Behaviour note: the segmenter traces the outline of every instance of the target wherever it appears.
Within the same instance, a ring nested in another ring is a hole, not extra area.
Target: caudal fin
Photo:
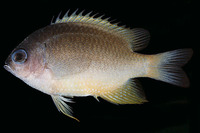
[[[151,56],[154,58],[151,58],[149,65],[149,72],[148,77],[150,77],[159,80],[175,85],[183,87],[189,87],[189,80],[187,76],[181,67],[187,63],[190,59],[192,55],[193,52],[192,49],[180,49],[171,51],[163,53]]]

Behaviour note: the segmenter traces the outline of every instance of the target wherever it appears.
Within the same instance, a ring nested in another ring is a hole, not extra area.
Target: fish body
[[[106,35],[106,32],[99,33],[100,31],[91,30],[91,34],[87,32],[88,28],[90,31],[90,25],[81,26],[87,30],[79,30],[68,33],[55,38],[52,37],[52,40],[48,40],[48,44],[45,49],[46,49],[46,62],[49,68],[51,68],[55,82],[53,83],[54,89],[48,93],[53,93],[69,95],[75,96],[86,95],[98,95],[98,93],[115,88],[120,85],[121,85],[131,77],[139,77],[144,75],[145,68],[139,72],[135,73],[140,67],[144,67],[145,64],[141,62],[145,58],[142,54],[133,53],[131,49],[127,47],[128,43],[124,42],[123,43],[123,39],[120,40],[119,36],[110,35]],[[55,29],[60,29],[56,27],[61,25],[57,24]],[[66,28],[66,23],[62,25]],[[140,65],[136,62],[141,61]],[[72,23],[69,27],[73,27]],[[66,53],[69,55],[66,58]],[[59,44],[58,46],[55,44]],[[55,41],[58,40],[59,42]]]
[[[94,96],[95,98],[100,97],[112,103],[119,104],[140,104],[147,101],[139,83],[135,78],[142,77],[147,77],[159,80],[183,87],[189,87],[189,81],[186,75],[181,68],[192,56],[192,49],[181,49],[153,55],[146,55],[135,52],[147,47],[150,38],[149,31],[139,28],[129,29],[122,26],[121,27],[116,24],[112,24],[106,19],[96,18],[89,13],[83,16],[81,11],[77,16],[75,11],[70,17],[67,12],[65,16],[61,19],[58,17],[55,22],[50,25],[36,31],[31,34],[14,49],[7,59],[4,67],[10,72],[32,87],[45,93],[52,96],[52,98],[58,110],[70,117],[76,119],[72,115],[72,111],[66,102],[72,102],[66,97],[81,96]]]

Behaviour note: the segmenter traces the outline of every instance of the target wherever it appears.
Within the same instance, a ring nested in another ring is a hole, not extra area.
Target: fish
[[[91,12],[87,13],[77,10],[72,13],[68,11],[61,19],[59,14],[59,16],[47,26],[37,30],[24,39],[11,53],[8,57],[5,62],[4,68],[18,78],[33,88],[51,96],[58,110],[67,116],[76,120],[80,121],[73,116],[73,112],[71,108],[68,104],[73,102],[72,97],[81,97],[92,96],[99,101],[99,97],[113,104],[142,104],[148,101],[143,90],[138,78],[143,77],[150,78],[168,83],[174,85],[182,87],[189,87],[189,80],[182,68],[192,57],[193,51],[191,48],[184,48],[161,53],[151,54],[142,54],[137,52],[147,47],[150,40],[150,33],[146,30],[142,28],[128,28],[125,26],[119,26],[118,23],[112,23],[108,18],[98,17]]]

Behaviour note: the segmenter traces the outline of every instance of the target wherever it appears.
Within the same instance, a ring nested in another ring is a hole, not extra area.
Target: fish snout
[[[10,66],[10,58],[7,58],[5,62],[5,65],[3,66],[4,68],[5,69],[10,72],[12,71],[12,70]]]
[[[2,67],[5,67],[3,68],[10,72],[11,70],[10,66],[7,64],[6,64]]]

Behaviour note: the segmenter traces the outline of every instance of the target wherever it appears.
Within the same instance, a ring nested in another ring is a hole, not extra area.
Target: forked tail
[[[190,59],[192,55],[193,52],[192,49],[177,49],[179,50],[175,50],[158,54],[150,56],[148,63],[148,66],[147,77],[153,78],[159,80],[175,85],[183,87],[189,87],[189,80],[187,76],[181,67],[187,63]]]

